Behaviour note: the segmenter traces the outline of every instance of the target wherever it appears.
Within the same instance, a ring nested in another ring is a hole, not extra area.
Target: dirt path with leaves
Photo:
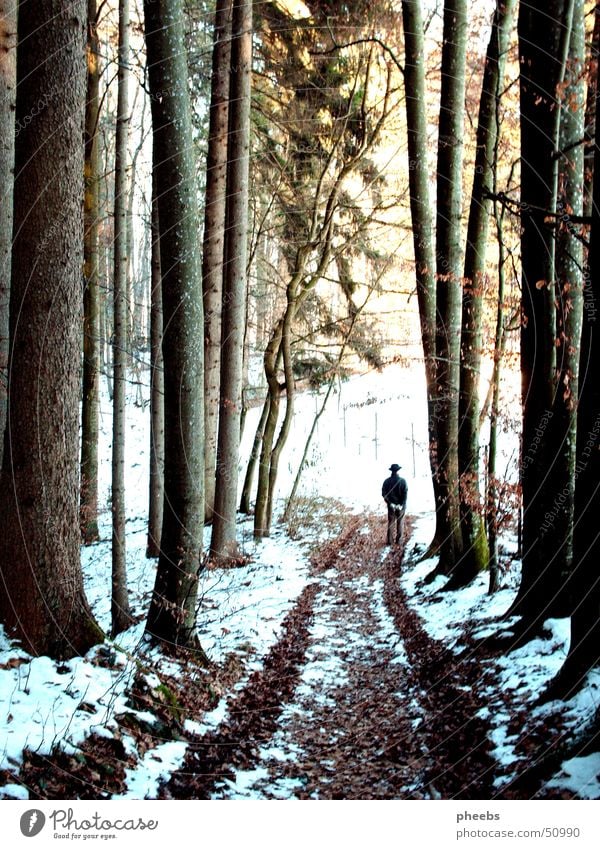
[[[384,523],[380,517],[351,517],[339,537],[324,547],[313,560],[312,579],[285,620],[281,638],[229,707],[226,721],[217,729],[191,742],[184,765],[162,789],[163,798],[273,798],[364,799],[491,798],[494,769],[485,724],[476,714],[484,705],[478,700],[475,682],[481,677],[475,663],[461,663],[423,632],[417,614],[408,607],[399,580],[403,550],[384,546]]]

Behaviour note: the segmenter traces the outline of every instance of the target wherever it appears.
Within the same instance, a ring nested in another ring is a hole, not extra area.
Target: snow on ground
[[[143,640],[143,621],[153,584],[156,563],[145,558],[145,524],[147,489],[147,410],[132,405],[129,410],[127,503],[128,515],[127,560],[132,609],[141,620],[114,643],[115,661],[112,669],[97,665],[94,660],[112,647],[110,642],[66,663],[30,657],[0,631],[0,769],[18,773],[24,747],[48,755],[55,746],[73,752],[90,733],[112,735],[119,711],[135,712],[127,702],[127,690],[138,668],[137,656],[149,650]],[[394,366],[381,373],[356,377],[339,387],[320,423],[299,491],[310,511],[319,498],[336,498],[358,513],[363,510],[382,511],[380,486],[392,461],[400,464],[409,486],[409,511],[416,519],[406,556],[424,550],[432,534],[432,495],[428,472],[426,413],[421,369]],[[306,541],[289,539],[275,517],[272,537],[255,543],[250,521],[240,522],[240,540],[250,562],[237,570],[204,572],[200,589],[199,628],[202,643],[211,658],[218,662],[232,652],[242,652],[247,660],[246,676],[259,667],[268,649],[277,639],[282,620],[306,584],[309,564]],[[491,735],[502,775],[499,782],[509,779],[516,759],[515,740],[508,732],[509,710],[495,695],[500,690],[520,704],[532,703],[560,665],[568,646],[567,621],[548,621],[548,635],[500,659],[482,662],[482,681],[489,692]],[[507,610],[518,582],[518,564],[508,558],[501,591],[487,596],[486,575],[458,593],[440,593],[441,580],[425,585],[422,580],[434,565],[428,561],[404,570],[402,585],[432,638],[444,641],[457,652],[464,651],[463,628],[467,621],[473,634],[482,636],[495,630],[493,619]],[[93,611],[104,629],[110,626],[110,409],[104,401],[101,419],[101,542],[81,551],[86,587]],[[158,783],[182,763],[186,746],[184,741],[168,741],[148,751],[128,773],[126,798],[154,798]],[[319,399],[310,392],[297,398],[294,431],[281,459],[279,498],[283,499],[289,491]],[[567,760],[548,786],[569,789],[584,798],[600,798],[600,754]],[[329,682],[339,682],[346,672],[336,655],[336,633],[322,633],[322,650],[309,656],[300,687],[320,687],[324,694]],[[599,705],[600,673],[593,673],[582,691],[562,709],[568,729],[580,730]],[[404,649],[379,592],[373,599],[379,614],[381,639],[396,641],[398,662],[405,662]],[[218,725],[228,715],[225,696],[214,711],[186,725],[189,731],[199,732]],[[252,786],[263,774],[237,775],[234,796],[250,798]],[[241,456],[248,453],[259,411],[251,410],[247,418]],[[27,798],[23,787],[15,781],[0,789],[4,798]],[[292,744],[280,749],[276,738],[271,749],[284,759],[295,757]],[[532,710],[542,716],[558,707],[553,703]],[[153,650],[153,657],[168,672],[170,663]],[[282,798],[293,789],[282,785],[272,791]],[[324,533],[317,523],[308,536],[314,540]],[[133,739],[124,741],[133,753]]]

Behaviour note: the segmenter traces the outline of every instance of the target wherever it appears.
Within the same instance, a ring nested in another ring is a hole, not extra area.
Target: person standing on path
[[[403,533],[403,522],[406,508],[407,494],[407,484],[404,478],[399,476],[398,472],[401,467],[394,462],[388,469],[393,473],[383,482],[382,491],[382,495],[387,505],[388,511],[387,538],[387,544],[390,545],[401,542]]]

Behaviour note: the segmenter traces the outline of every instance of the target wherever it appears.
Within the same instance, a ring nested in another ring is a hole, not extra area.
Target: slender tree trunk
[[[100,53],[97,32],[97,0],[88,0],[87,92],[85,122],[85,153],[84,238],[84,305],[83,328],[83,363],[80,486],[80,521],[83,544],[91,544],[99,539],[98,520],[99,358],[99,217],[98,174],[99,164],[98,141]]]
[[[228,118],[231,53],[231,0],[218,0],[215,15],[213,42],[213,59],[206,178],[202,273],[204,307],[205,359],[204,379],[205,383],[205,521],[211,521],[214,509],[221,357],[221,327],[222,289],[224,268],[225,216],[227,189]]]
[[[451,575],[462,557],[463,545],[460,518],[459,470],[458,459],[461,313],[462,299],[462,253],[461,230],[466,47],[467,43],[467,0],[446,0],[444,7],[444,27],[442,56],[441,91],[437,167],[436,265],[437,281],[437,316],[436,339],[437,365],[437,389],[438,483],[441,495],[441,503],[436,516],[441,536],[440,559],[437,571]]]
[[[345,338],[338,355],[336,364],[333,369],[326,392],[323,398],[321,405],[314,418],[304,446],[303,452],[288,500],[282,518],[282,522],[287,522],[294,506],[296,495],[312,441],[317,429],[318,423],[325,410],[334,386],[355,325],[369,298],[369,295],[360,308],[353,313]]]
[[[136,187],[138,162],[145,145],[146,137],[146,100],[144,97],[140,119],[141,129],[139,138],[129,157],[129,163],[126,193],[126,204],[127,242],[129,246],[126,277],[127,283],[126,305],[127,313],[127,340],[128,362],[133,369],[138,369],[139,359],[136,355],[143,335],[144,315],[143,302],[137,297],[136,274],[138,270],[134,250],[134,208],[136,200]],[[141,91],[140,87],[136,87],[133,101],[129,107],[131,116],[135,114],[138,95]]]
[[[498,533],[498,513],[497,460],[498,427],[501,367],[505,344],[506,335],[504,325],[505,267],[506,262],[502,215],[495,203],[495,215],[498,250],[498,284],[494,346],[494,358],[491,382],[489,441],[487,465],[487,480],[485,506],[486,510],[486,525],[489,549],[489,594],[495,593],[499,586]],[[496,179],[497,161],[494,159],[494,188]]]
[[[156,172],[154,168],[152,181],[153,185],[151,219],[151,291],[150,342],[151,364],[150,407],[150,458],[149,481],[149,518],[146,557],[158,557],[160,553],[164,491],[164,370],[162,352],[162,341],[163,325],[160,250],[160,234],[156,180]]]
[[[28,48],[18,52],[15,161],[14,240],[12,261],[8,417],[0,493],[0,616],[8,636],[18,638],[28,652],[66,658],[83,652],[103,638],[85,598],[80,564],[79,493],[79,420],[83,243],[84,154],[82,141],[86,79],[85,55],[87,8],[85,0],[74,0],[67,5],[51,0],[20,4],[17,39]],[[38,108],[42,94],[46,99],[46,108]]]
[[[247,264],[250,130],[250,106],[252,59],[252,0],[233,0],[231,61],[237,72],[231,75],[227,177],[227,205],[222,320],[220,400],[216,476],[215,505],[210,555],[212,559],[225,560],[237,556],[236,523],[238,468],[242,399],[243,353],[246,320]]]
[[[275,327],[264,354],[264,366],[268,389],[268,409],[262,438],[258,473],[257,492],[255,506],[254,533],[255,538],[260,538],[268,536],[270,531],[270,515],[268,510],[269,500],[269,476],[270,462],[280,410],[281,392],[278,375],[278,366],[281,353],[281,345],[283,326],[282,318]]]
[[[292,366],[291,349],[291,341],[292,327],[296,312],[295,305],[296,295],[292,292],[289,307],[283,322],[281,346],[286,392],[286,405],[285,412],[278,435],[271,453],[268,478],[267,516],[266,529],[269,536],[274,504],[276,482],[281,454],[289,436],[293,419],[295,392],[295,383]]]
[[[578,381],[583,301],[583,248],[578,229],[571,224],[570,217],[583,215],[584,183],[584,150],[581,140],[584,136],[585,100],[584,78],[585,48],[584,0],[573,0],[569,56],[563,83],[559,141],[557,211],[560,217],[557,227],[555,246],[556,251],[557,329],[556,346],[557,368],[557,385],[551,426],[555,443],[559,448],[555,463],[557,497],[552,517],[547,519],[540,531],[551,536],[554,553],[551,569],[556,576],[554,583],[559,595],[556,612],[570,613],[567,595],[562,589],[568,583],[573,561],[573,536],[576,460]]]
[[[488,565],[489,553],[480,495],[480,455],[479,392],[483,342],[482,326],[484,293],[487,284],[486,259],[491,201],[485,199],[485,190],[491,186],[497,138],[497,104],[503,87],[505,60],[514,19],[516,0],[498,0],[487,50],[479,109],[475,164],[467,234],[462,301],[459,419],[459,462],[462,528],[464,552],[460,567],[455,574],[458,583],[465,583]]]
[[[441,493],[438,486],[438,455],[436,404],[436,348],[435,343],[436,309],[435,257],[433,245],[433,219],[429,187],[430,171],[427,153],[428,147],[428,130],[425,89],[425,51],[423,22],[420,0],[403,0],[402,7],[405,48],[405,80],[410,199],[417,291],[427,390],[429,441],[429,453],[436,507],[436,511],[441,508]],[[438,550],[441,539],[437,534],[428,551],[433,554]]]
[[[270,401],[270,396],[266,395],[258,425],[256,430],[243,484],[239,511],[247,515],[251,513],[251,493],[253,480],[257,464],[260,456],[262,440],[269,411]]]
[[[127,628],[131,621],[127,591],[126,558],[125,455],[127,361],[127,278],[128,256],[127,233],[127,167],[129,115],[128,93],[129,71],[129,0],[119,0],[119,45],[118,96],[115,149],[114,256],[113,291],[114,325],[113,362],[114,387],[113,402],[111,506],[112,510],[112,597],[111,606],[113,635]]]
[[[152,109],[160,232],[160,250],[163,303],[163,349],[165,384],[165,474],[164,507],[160,557],[146,628],[149,635],[168,645],[199,646],[195,630],[198,575],[201,565],[204,508],[203,497],[204,475],[203,452],[203,311],[197,236],[199,227],[195,167],[182,0],[144,0],[145,34]]]
[[[2,212],[0,219],[0,449],[3,444],[7,412],[7,368],[8,360],[10,280],[11,272],[12,224],[14,148],[15,138],[15,113],[17,4],[15,0],[0,0],[0,197]]]

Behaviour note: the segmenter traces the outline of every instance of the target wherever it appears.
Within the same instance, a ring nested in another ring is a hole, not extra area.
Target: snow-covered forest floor
[[[600,798],[600,744],[594,745],[600,674],[592,673],[577,696],[567,702],[537,702],[564,659],[568,644],[568,620],[548,620],[544,635],[509,653],[490,648],[483,639],[511,626],[503,619],[519,582],[515,539],[507,532],[502,552],[502,589],[488,596],[486,575],[458,593],[442,593],[443,579],[425,584],[434,562],[417,562],[431,537],[433,517],[427,470],[422,375],[395,366],[382,374],[357,377],[341,386],[319,426],[318,440],[311,452],[299,502],[287,527],[276,522],[270,539],[253,541],[251,519],[240,520],[239,534],[247,562],[238,568],[203,572],[198,617],[200,639],[212,665],[202,669],[191,657],[166,658],[144,642],[143,631],[156,563],[146,559],[147,410],[131,405],[129,417],[128,581],[137,625],[79,658],[62,663],[29,656],[0,632],[0,797],[7,799],[127,799],[186,798],[247,799]],[[98,622],[110,628],[109,406],[103,409],[101,542],[81,551],[88,595]],[[385,517],[379,490],[391,462],[400,462],[410,489],[405,552],[385,545]],[[299,400],[296,428],[282,466],[280,497],[288,491],[317,400],[309,393]],[[242,452],[248,451],[254,417],[248,415]],[[513,450],[507,435],[507,464]]]

